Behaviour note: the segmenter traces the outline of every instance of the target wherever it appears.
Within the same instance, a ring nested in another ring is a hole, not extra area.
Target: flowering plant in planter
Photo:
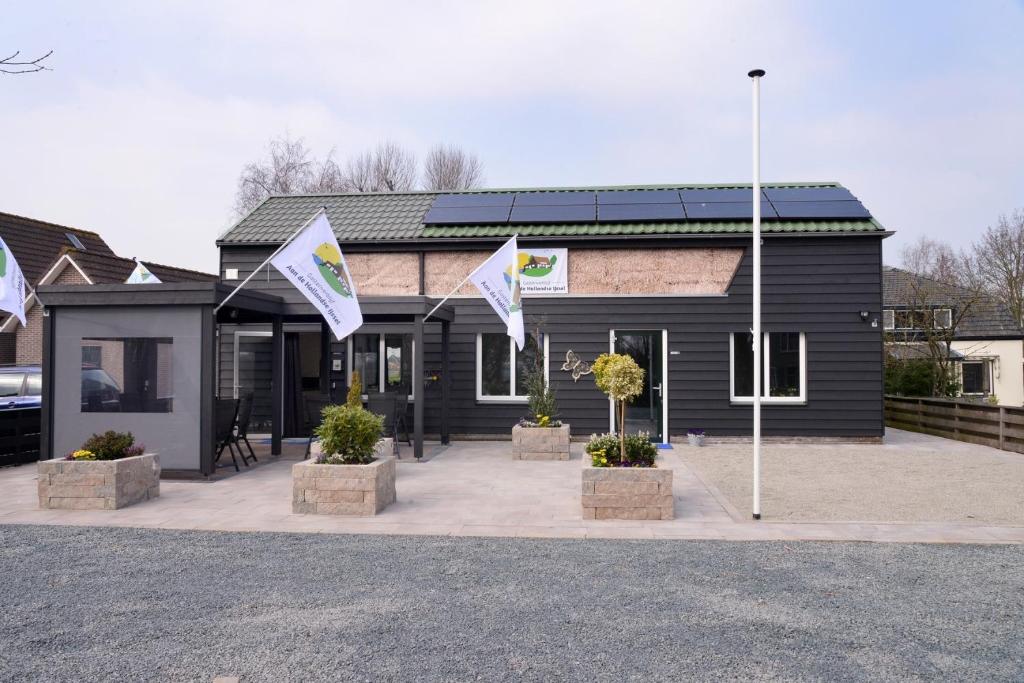
[[[317,459],[317,464],[368,464],[374,462],[376,447],[383,431],[383,417],[374,414],[361,407],[346,404],[327,406],[322,413],[322,424],[314,431],[320,439],[321,454]]]
[[[134,437],[130,432],[118,432],[109,430],[101,434],[94,434],[83,444],[81,448],[67,455],[64,459],[73,461],[98,460],[115,460],[142,455],[145,451],[145,446],[141,444],[136,444]]]
[[[640,368],[633,358],[627,355],[614,353],[600,355],[592,365],[596,386],[618,404],[620,444],[619,453],[620,459],[629,460],[630,452],[625,443],[625,405],[641,394],[644,388],[644,370]]]
[[[648,433],[642,433],[627,435],[622,439],[613,434],[592,435],[590,440],[584,449],[591,458],[593,467],[656,467],[657,448],[650,441]],[[625,442],[626,458],[620,458],[620,444]]]

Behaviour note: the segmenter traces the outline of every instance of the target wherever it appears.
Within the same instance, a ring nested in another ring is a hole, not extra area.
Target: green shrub
[[[355,408],[362,408],[362,388],[361,375],[358,370],[353,370],[351,377],[351,381],[346,398],[346,405]]]
[[[322,410],[322,424],[314,431],[320,440],[322,454],[317,462],[324,464],[366,464],[374,461],[375,448],[382,435],[383,427],[383,417],[371,413],[360,406],[356,407],[347,405],[330,405]]]
[[[144,451],[144,446],[134,444],[134,436],[129,432],[118,432],[109,430],[101,434],[93,434],[82,446],[81,450],[88,451],[94,455],[96,460],[112,460],[141,455]]]
[[[532,419],[537,426],[560,426],[560,423],[554,420],[558,413],[557,402],[555,394],[546,381],[542,370],[532,369],[527,377],[528,402]]]
[[[651,443],[648,435],[644,433],[625,435],[623,440],[625,444],[627,459],[621,460],[619,456],[620,438],[612,434],[593,435],[585,448],[586,452],[591,456],[593,467],[655,467],[657,452],[655,445]]]

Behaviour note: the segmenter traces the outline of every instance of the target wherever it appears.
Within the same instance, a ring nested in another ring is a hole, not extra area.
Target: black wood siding
[[[881,318],[881,235],[858,236],[766,236],[763,251],[763,323],[765,331],[805,332],[807,352],[807,403],[803,405],[763,405],[764,435],[879,437],[883,432],[882,328],[870,326],[870,320]],[[750,435],[752,407],[729,404],[729,333],[749,331],[751,320],[751,262],[749,248],[725,297],[570,297],[525,299],[528,328],[541,321],[550,338],[550,379],[558,396],[562,419],[569,421],[576,436],[608,430],[608,402],[586,375],[577,382],[559,368],[569,348],[588,361],[609,350],[609,329],[668,329],[668,350],[680,353],[668,356],[669,433],[677,437],[690,428],[703,428],[713,435]],[[450,429],[453,434],[508,434],[513,423],[526,412],[526,405],[477,404],[475,399],[476,333],[505,331],[499,320],[482,299],[451,299],[457,313],[451,329],[452,404]],[[222,247],[222,268],[237,267],[244,278],[270,251],[243,247]],[[268,277],[262,273],[248,285],[301,303],[304,297],[274,270]],[[231,389],[231,329],[224,326],[221,331],[221,388]],[[427,324],[426,368],[441,368],[439,325]],[[440,427],[435,388],[427,389],[426,432],[435,434]],[[859,311],[869,311],[869,322],[861,321]],[[344,344],[335,344],[334,353],[344,353]],[[699,246],[715,246],[715,241],[704,239]],[[335,377],[342,392],[343,375]],[[722,240],[722,244],[735,245],[735,240]]]

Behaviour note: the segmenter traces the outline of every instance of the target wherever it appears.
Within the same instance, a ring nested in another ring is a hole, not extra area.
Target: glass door
[[[249,393],[253,393],[253,406],[250,427],[251,432],[269,431],[272,412],[272,333],[259,331],[241,331],[234,334],[234,360],[233,397],[237,399]]]
[[[664,429],[663,418],[664,375],[663,370],[663,331],[653,331],[613,330],[612,335],[612,352],[631,356],[644,371],[644,391],[626,407],[625,429],[627,434],[642,432],[648,433],[652,441],[662,442]],[[617,417],[614,423],[617,429]]]

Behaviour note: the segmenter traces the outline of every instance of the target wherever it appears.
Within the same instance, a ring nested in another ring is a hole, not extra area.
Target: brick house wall
[[[16,344],[15,361],[17,365],[41,365],[43,307],[37,304],[32,307],[26,314],[26,325],[16,327]],[[89,285],[87,281],[75,267],[68,265],[64,270],[51,284],[64,285]]]

